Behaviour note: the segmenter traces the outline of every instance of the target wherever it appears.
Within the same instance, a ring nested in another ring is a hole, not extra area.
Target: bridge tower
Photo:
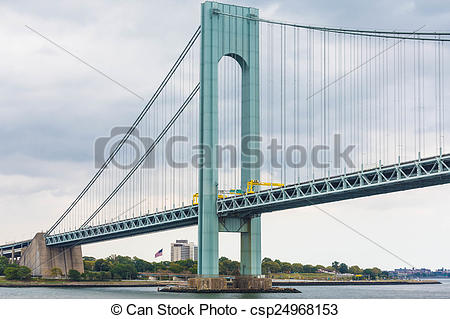
[[[259,13],[257,9],[211,2],[203,2],[201,10],[201,71],[200,79],[201,83],[200,92],[200,145],[211,151],[209,156],[205,156],[199,172],[199,257],[198,274],[206,276],[215,276],[219,274],[218,263],[218,235],[219,231],[241,232],[241,275],[261,275],[261,225],[259,216],[243,220],[239,218],[228,217],[219,219],[217,215],[218,175],[217,164],[218,120],[218,64],[222,57],[227,56],[235,59],[242,69],[241,142],[242,150],[249,146],[253,149],[259,148],[259,142],[254,138],[260,135],[259,115],[259,23],[256,19]],[[245,191],[247,182],[252,179],[259,179],[259,167],[252,156],[242,153],[241,158],[241,187]]]

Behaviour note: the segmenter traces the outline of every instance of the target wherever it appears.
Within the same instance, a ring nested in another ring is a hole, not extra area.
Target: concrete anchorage
[[[73,269],[83,273],[84,269],[81,246],[65,247],[48,247],[45,243],[44,233],[37,233],[28,247],[22,252],[22,256],[18,265],[29,267],[32,271],[32,276],[52,277],[52,268],[58,268],[61,270],[63,276],[68,276],[69,270]]]

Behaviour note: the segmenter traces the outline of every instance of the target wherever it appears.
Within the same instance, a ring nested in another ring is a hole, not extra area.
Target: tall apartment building
[[[175,243],[171,243],[171,261],[175,261],[191,259],[195,261],[199,260],[198,259],[198,246],[194,245],[194,243],[192,242],[188,242],[188,240],[176,240],[176,242]]]

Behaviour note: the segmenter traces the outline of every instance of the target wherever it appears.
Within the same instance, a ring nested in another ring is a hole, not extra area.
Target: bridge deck
[[[381,167],[333,177],[309,181],[249,194],[218,200],[218,216],[230,216],[247,217],[258,214],[337,201],[419,188],[450,183],[450,153],[442,156],[401,163],[396,165]],[[59,234],[52,234],[45,239],[48,246],[63,246],[83,244],[101,241],[188,226],[197,224],[198,214],[198,206],[193,205],[106,224],[94,226]]]
[[[14,250],[18,250],[25,247],[29,246],[30,242],[31,244],[31,240],[32,239],[13,243],[9,243],[1,245],[0,246],[0,250],[3,251],[8,251],[14,249]]]

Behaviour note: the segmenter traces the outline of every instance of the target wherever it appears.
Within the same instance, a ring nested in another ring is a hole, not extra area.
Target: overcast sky
[[[96,137],[107,135],[113,126],[131,124],[145,103],[32,32],[27,26],[47,36],[148,100],[200,22],[200,1],[20,1],[1,1],[0,9],[0,243],[30,238],[38,231],[47,230],[94,174],[92,145]],[[450,267],[450,217],[446,200],[450,186],[440,186],[431,188],[321,205],[326,210],[417,267]],[[376,266],[386,269],[408,266],[399,260],[349,230],[312,206],[264,215],[262,219],[262,242],[263,256],[304,263],[329,265],[335,260],[364,267]],[[450,30],[450,3],[446,1],[234,1],[237,4],[259,7],[261,16],[307,24],[333,26],[362,27],[373,29],[414,30],[424,25],[424,30]],[[164,249],[163,259],[170,259],[170,243],[176,239],[187,239],[197,242],[197,226],[182,229],[83,246],[83,254],[102,258],[114,253],[154,260],[153,255],[160,247]],[[239,259],[239,234],[220,234],[220,254],[235,259]]]

